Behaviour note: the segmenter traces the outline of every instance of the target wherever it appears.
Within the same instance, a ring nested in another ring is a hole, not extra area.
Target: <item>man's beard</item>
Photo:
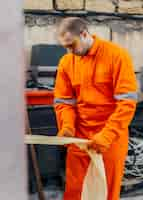
[[[78,51],[74,50],[76,51],[73,51],[73,55],[74,54],[78,56],[83,56],[87,54],[88,50],[89,49],[85,49],[81,51],[76,50]]]

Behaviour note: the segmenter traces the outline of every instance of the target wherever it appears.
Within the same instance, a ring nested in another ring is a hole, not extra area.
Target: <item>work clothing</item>
[[[133,69],[131,60],[127,52],[118,46],[108,41],[105,41],[93,35],[94,39],[94,43],[91,48],[85,56],[78,56],[71,53],[66,54],[61,60],[59,64],[54,94],[55,98],[54,99],[58,125],[59,130],[70,129],[75,137],[97,140],[99,144],[105,147],[106,151],[102,152],[104,161],[108,187],[108,200],[118,200],[119,198],[121,181],[123,174],[125,158],[126,158],[128,147],[128,126],[134,114],[137,100],[137,94],[136,92],[137,88],[135,76]],[[74,145],[70,145],[68,148],[67,159],[66,182],[66,188],[64,198],[64,200],[80,200],[82,184],[89,162],[89,157],[82,151]]]

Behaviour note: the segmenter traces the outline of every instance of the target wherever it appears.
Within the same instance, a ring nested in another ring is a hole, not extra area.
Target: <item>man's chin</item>
[[[87,52],[74,52],[72,53],[78,56],[82,56],[86,55]]]

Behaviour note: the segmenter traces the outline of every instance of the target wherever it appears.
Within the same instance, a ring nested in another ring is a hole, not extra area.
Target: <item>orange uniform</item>
[[[135,77],[130,57],[125,50],[110,42],[102,40],[94,35],[94,43],[91,48],[85,56],[78,56],[71,53],[66,54],[61,60],[59,64],[54,94],[55,98],[55,107],[59,131],[67,128],[71,130],[75,133],[75,137],[81,138],[92,139],[97,134],[99,134],[99,139],[103,144],[108,143],[109,147],[107,151],[103,154],[103,158],[105,167],[108,189],[108,200],[118,200],[120,195],[120,190],[122,175],[123,177],[124,164],[128,148],[128,126],[134,114],[136,105],[137,95],[136,91],[137,89]],[[89,162],[89,158],[84,151],[80,151],[75,145],[71,145],[68,147],[66,169],[66,187],[64,196],[64,200],[81,200],[81,192],[83,181]]]

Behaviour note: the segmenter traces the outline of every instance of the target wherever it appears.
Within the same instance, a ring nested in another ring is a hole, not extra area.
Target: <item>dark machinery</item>
[[[53,90],[55,77],[56,75],[56,70],[58,62],[61,56],[65,54],[66,50],[58,45],[39,45],[41,44],[32,46],[31,65],[29,70],[28,70],[26,87],[28,88],[28,91],[48,91]],[[42,182],[44,187],[53,188],[63,189],[64,177],[64,173],[65,149],[57,146],[39,145],[35,145],[36,157],[41,177]],[[36,105],[27,105],[27,108],[30,125],[31,130],[32,134],[51,135],[55,135],[57,131],[56,121],[55,116],[52,105],[47,104],[41,105],[39,103]],[[36,179],[34,171],[34,164],[32,159],[32,155],[30,152],[30,144],[28,147],[28,178],[29,192],[33,193],[37,191],[37,186]]]
[[[139,102],[137,105],[136,112],[132,121],[129,127],[130,138],[129,139],[129,146],[128,155],[126,160],[125,171],[123,182],[123,187],[122,193],[123,195],[127,195],[131,194],[135,191],[140,190],[143,186],[143,102]]]

